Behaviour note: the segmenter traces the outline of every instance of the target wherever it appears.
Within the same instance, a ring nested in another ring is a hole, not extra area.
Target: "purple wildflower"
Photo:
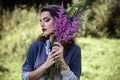
[[[81,22],[79,18],[80,18],[81,14],[79,14],[74,17],[73,18],[72,20],[68,19],[67,15],[63,13],[65,13],[64,7],[63,9],[63,4],[59,10],[59,12],[57,12],[57,13],[59,17],[55,17],[54,30],[55,28],[55,34],[57,42],[69,42],[69,40],[74,39],[77,35],[79,31],[79,27],[81,27]]]

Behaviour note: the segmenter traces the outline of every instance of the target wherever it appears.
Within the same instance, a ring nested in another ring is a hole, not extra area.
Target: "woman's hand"
[[[55,51],[54,55],[55,54],[56,54],[55,57],[55,59],[62,61],[60,62],[64,61],[63,52],[64,54],[64,48],[60,43],[56,42],[54,43],[54,47],[51,49]]]
[[[60,61],[62,64],[61,69],[66,69],[67,67],[66,63],[64,59],[63,52],[64,54],[64,48],[60,43],[56,42],[54,43],[54,47],[53,47],[51,52],[50,52],[46,61],[44,64],[46,69],[52,66],[56,61]]]
[[[64,48],[60,43],[56,42],[54,43],[54,47],[51,49],[55,51],[54,55],[55,53],[55,58],[54,56],[55,60],[56,60],[60,61],[62,64],[61,68],[62,70],[67,69],[67,67],[66,63],[64,59],[64,55],[63,57],[64,53]]]
[[[55,52],[57,50],[52,50],[48,55],[46,62],[44,64],[46,68],[46,69],[50,67],[55,63],[55,59],[54,59],[56,55]]]

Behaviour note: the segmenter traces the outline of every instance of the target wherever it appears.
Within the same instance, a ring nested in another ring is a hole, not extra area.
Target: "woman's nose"
[[[43,21],[41,24],[42,27],[45,27],[45,25]]]

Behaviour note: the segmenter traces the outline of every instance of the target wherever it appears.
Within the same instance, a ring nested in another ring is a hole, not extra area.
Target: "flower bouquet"
[[[72,19],[69,19],[65,13],[65,9],[63,7],[63,3],[61,7],[59,10],[59,12],[57,12],[58,16],[59,17],[55,17],[54,24],[54,32],[55,30],[54,34],[55,33],[52,43],[51,47],[52,45],[53,47],[53,43],[56,41],[61,43],[62,44],[67,42],[68,44],[70,40],[74,40],[77,35],[79,32],[79,27],[81,27],[81,22],[80,18],[81,14],[79,14],[75,15]],[[48,69],[48,73],[47,78],[46,80],[54,80],[54,75],[55,75],[57,70],[60,69],[60,65],[61,65],[60,61],[56,61],[56,63]]]

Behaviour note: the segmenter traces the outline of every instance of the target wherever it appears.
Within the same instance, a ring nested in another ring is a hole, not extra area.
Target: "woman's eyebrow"
[[[49,17],[44,17],[43,20],[47,19]]]
[[[47,19],[48,18],[50,17],[44,17],[43,20]],[[42,21],[41,18],[40,21]]]

